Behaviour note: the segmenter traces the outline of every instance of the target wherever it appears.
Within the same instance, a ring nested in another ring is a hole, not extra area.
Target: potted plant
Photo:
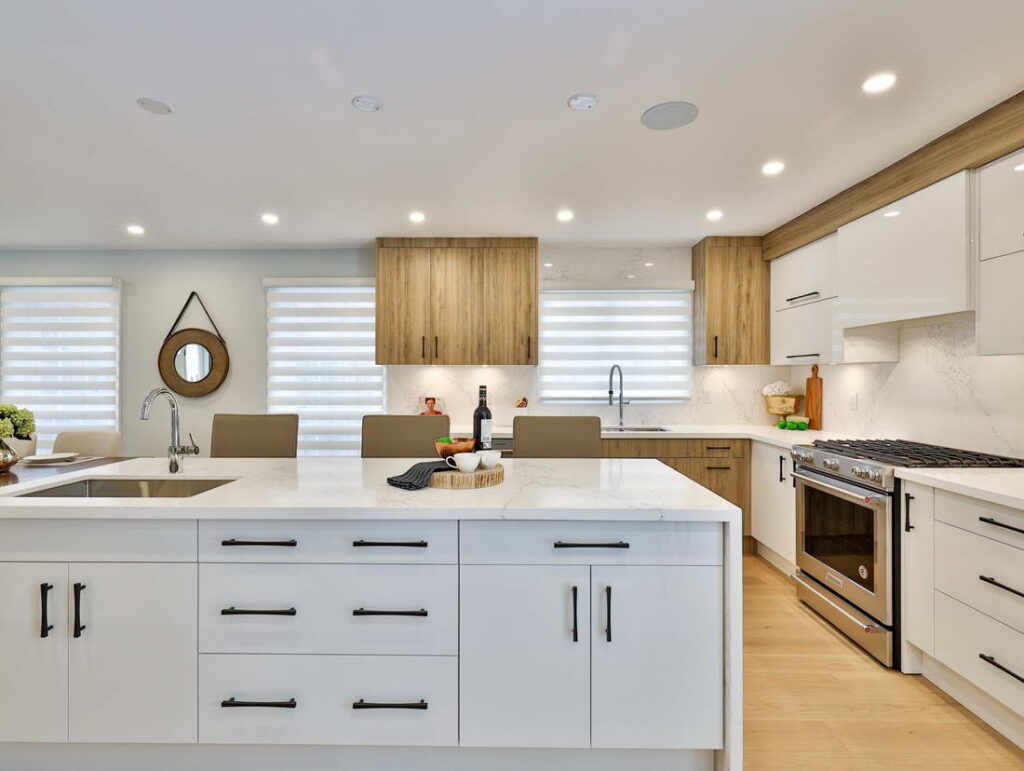
[[[19,457],[26,457],[36,453],[36,428],[33,411],[26,409],[20,408],[12,404],[0,404],[0,442],[6,446]]]

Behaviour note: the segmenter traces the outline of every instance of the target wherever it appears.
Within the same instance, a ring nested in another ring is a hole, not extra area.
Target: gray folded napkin
[[[392,486],[407,490],[418,490],[427,487],[432,474],[438,471],[450,470],[449,466],[443,461],[419,462],[402,474],[397,476],[387,478],[387,483]]]

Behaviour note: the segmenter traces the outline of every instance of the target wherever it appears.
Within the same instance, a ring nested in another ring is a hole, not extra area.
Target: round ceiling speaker
[[[673,101],[656,105],[645,111],[641,117],[641,123],[648,128],[656,130],[665,130],[681,128],[696,119],[699,109],[692,103],[680,101]]]

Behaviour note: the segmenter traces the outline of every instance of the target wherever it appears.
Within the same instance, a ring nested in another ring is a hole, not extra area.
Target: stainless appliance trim
[[[877,624],[866,616],[861,617],[856,608],[847,604],[841,599],[824,593],[811,583],[798,574],[795,578],[798,597],[817,613],[835,626],[853,641],[886,666],[893,667],[893,632]]]

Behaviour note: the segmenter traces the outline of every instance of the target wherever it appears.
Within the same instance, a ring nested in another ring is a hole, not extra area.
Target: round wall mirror
[[[212,360],[209,350],[204,346],[198,343],[189,343],[180,347],[174,357],[174,367],[179,377],[190,383],[196,383],[205,379],[210,373],[212,365]]]
[[[223,383],[229,369],[229,355],[223,340],[217,335],[209,331],[190,327],[176,332],[164,341],[158,357],[158,366],[161,377],[168,388],[177,394],[188,397],[198,397],[207,395],[217,390]]]

